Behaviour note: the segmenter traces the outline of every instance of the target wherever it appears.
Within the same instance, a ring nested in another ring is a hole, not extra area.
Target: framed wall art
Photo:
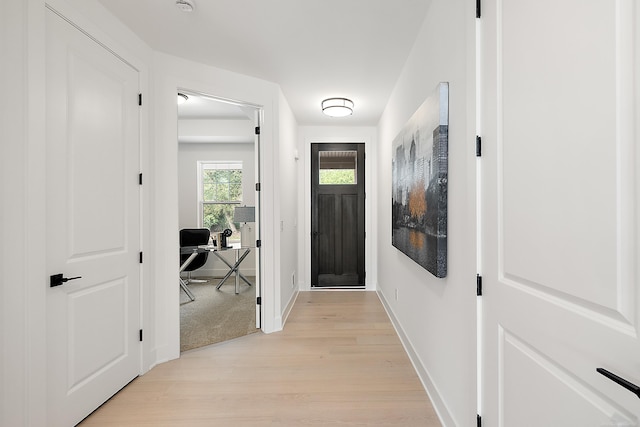
[[[444,82],[438,84],[435,90],[418,109],[408,121],[392,143],[392,245],[438,278],[447,277],[447,192],[448,170],[448,83]]]

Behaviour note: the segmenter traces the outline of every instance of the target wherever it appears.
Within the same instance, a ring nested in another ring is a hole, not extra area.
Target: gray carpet
[[[190,301],[186,294],[181,291],[180,308],[181,352],[235,338],[259,331],[256,327],[255,308],[255,277],[246,277],[254,286],[249,286],[241,280],[239,287],[239,295],[235,294],[235,280],[232,276],[223,284],[219,291],[215,289],[220,279],[202,278],[200,279],[210,279],[205,283],[192,283],[188,285],[190,289],[196,297],[196,301]]]

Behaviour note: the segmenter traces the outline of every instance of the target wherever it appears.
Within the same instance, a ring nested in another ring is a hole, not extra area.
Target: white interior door
[[[137,71],[56,14],[47,9],[46,89],[47,177],[46,243],[47,275],[62,274],[67,278],[82,277],[47,290],[48,418],[51,426],[69,426],[77,423],[139,374],[140,360],[139,186],[138,182],[139,160],[138,77]]]
[[[481,24],[483,173],[482,182],[484,307],[482,416],[484,426],[636,426],[640,417],[640,398],[595,371],[602,367],[640,386],[640,279],[639,275],[640,149],[639,142],[640,104],[639,6],[635,0],[483,0]]]

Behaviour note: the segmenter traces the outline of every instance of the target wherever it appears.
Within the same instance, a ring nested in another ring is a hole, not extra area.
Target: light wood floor
[[[102,426],[329,426],[441,426],[428,398],[376,294],[372,292],[301,292],[285,326],[284,331],[267,335],[259,333],[224,343],[183,353],[181,358],[158,366],[129,385],[83,422],[81,427]]]

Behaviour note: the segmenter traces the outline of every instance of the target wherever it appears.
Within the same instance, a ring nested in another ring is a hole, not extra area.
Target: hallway
[[[133,382],[84,421],[80,426],[292,426],[308,425],[377,426],[440,426],[438,418],[380,301],[374,292],[329,292],[316,291],[300,293],[282,332],[266,335],[260,333],[184,353],[180,359],[159,365]]]

